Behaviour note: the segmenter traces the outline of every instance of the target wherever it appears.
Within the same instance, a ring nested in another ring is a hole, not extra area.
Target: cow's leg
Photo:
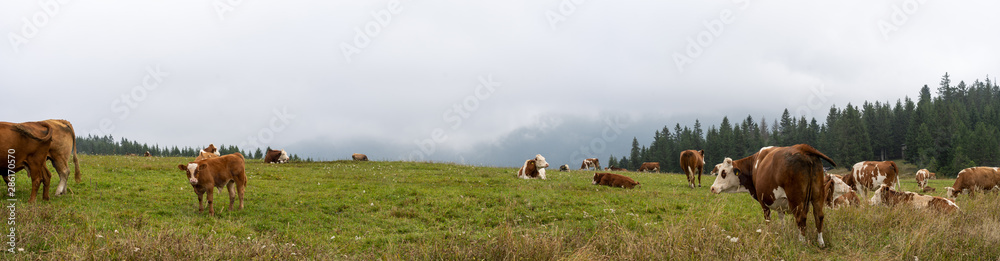
[[[699,170],[698,168],[698,187],[702,187],[701,180],[702,173],[703,171],[701,167]]]
[[[210,216],[214,216],[214,207],[213,203],[214,199],[213,194],[213,189],[209,188],[207,192],[207,205]]]
[[[47,201],[50,199],[49,196],[49,190],[51,178],[51,173],[45,165],[43,160],[40,165],[42,170],[41,176],[42,186],[42,196],[43,200]]]
[[[805,233],[807,222],[806,218],[809,210],[808,203],[802,204],[796,204],[792,202],[789,202],[789,206],[794,212],[794,216],[798,227],[800,232],[799,238],[800,242],[805,242]]]
[[[231,181],[227,184],[227,188],[229,193],[230,204],[227,210],[231,211],[236,198],[236,196],[235,181]]]
[[[203,199],[204,193],[200,193],[196,192],[196,193],[198,197],[198,211],[201,212],[204,210],[203,203]]]
[[[812,202],[814,220],[817,230],[818,235],[817,236],[817,243],[819,247],[824,247],[825,243],[823,237],[823,232],[822,228],[823,228],[824,217],[823,204],[823,200],[813,199]]]
[[[244,207],[244,198],[245,186],[246,186],[245,182],[242,184],[238,184],[237,187],[237,192],[239,197],[240,205],[240,209],[243,209]]]
[[[68,159],[67,155],[52,155],[51,162],[53,166],[56,170],[60,178],[59,184],[57,187],[55,194],[56,196],[62,195],[68,192],[67,186],[70,170],[68,166]]]
[[[31,203],[35,201],[37,195],[37,191],[41,182],[41,181],[40,177],[35,177],[39,175],[40,174],[36,174],[40,171],[33,170],[36,168],[29,167],[25,169],[31,179],[32,185],[28,202]]]

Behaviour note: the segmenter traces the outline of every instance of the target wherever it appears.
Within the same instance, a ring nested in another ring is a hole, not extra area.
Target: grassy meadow
[[[73,193],[27,204],[30,181],[22,171],[17,178],[16,227],[16,253],[0,253],[0,260],[76,260],[80,259],[175,260],[317,259],[322,260],[474,259],[479,260],[686,260],[690,259],[731,260],[822,260],[921,259],[997,260],[1000,256],[1000,198],[996,195],[961,196],[958,201],[962,213],[947,215],[909,209],[864,206],[827,210],[824,234],[828,247],[817,248],[811,214],[806,244],[800,243],[792,216],[766,224],[759,206],[747,193],[714,195],[707,190],[715,177],[703,175],[701,188],[689,189],[683,174],[623,172],[643,185],[633,191],[589,184],[594,171],[547,172],[548,180],[517,180],[516,169],[413,162],[335,162],[267,164],[252,160],[247,162],[248,185],[244,210],[227,211],[228,195],[216,193],[216,217],[197,211],[197,198],[177,164],[185,164],[192,158],[172,158],[80,155],[83,182],[68,182]],[[902,188],[913,192],[917,185],[908,166],[901,172]],[[929,181],[939,197],[954,180],[938,179]],[[59,180],[54,176],[50,194]]]

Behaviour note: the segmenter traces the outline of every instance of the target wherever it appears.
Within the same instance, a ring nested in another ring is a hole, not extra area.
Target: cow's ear
[[[187,170],[185,166],[186,165],[181,165],[183,164],[179,165],[178,164],[178,168],[181,170]]]
[[[737,168],[733,168],[733,171],[734,175],[739,176],[741,173],[741,171]]]

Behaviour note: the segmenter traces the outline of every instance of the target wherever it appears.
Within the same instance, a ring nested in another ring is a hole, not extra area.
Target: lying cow
[[[266,154],[265,152],[264,162],[267,163],[284,163],[288,162],[289,158],[288,153],[284,150],[275,150],[267,149]]]
[[[151,153],[148,151],[147,151],[144,153],[144,157],[151,157]]]
[[[627,171],[627,169],[614,166],[610,166],[604,169],[607,171]]]
[[[592,184],[597,185],[602,185],[606,186],[632,189],[633,188],[641,184],[626,176],[610,173],[594,173]]]
[[[912,192],[900,192],[893,189],[886,185],[881,185],[869,202],[872,205],[886,205],[890,206],[905,205],[909,205],[919,209],[929,208],[942,213],[951,213],[960,209],[952,200],[939,197],[920,194]]]
[[[221,156],[220,152],[218,150],[214,145],[215,144],[210,144],[209,146],[204,149],[201,150],[201,151],[215,154],[217,156]]]
[[[931,187],[927,186],[929,187],[923,187],[922,191],[925,193],[931,192],[935,192],[936,190],[935,188]]]
[[[25,168],[32,183],[30,195],[28,202],[34,202],[40,186],[42,190],[42,200],[49,200],[48,192],[51,178],[51,174],[45,163],[51,147],[53,136],[51,125],[45,122],[29,122],[17,124],[8,122],[0,122],[0,147],[6,155],[5,166],[2,176],[8,189],[12,189],[17,176],[9,176]]]
[[[829,207],[836,208],[842,206],[857,205],[860,201],[855,192],[845,183],[842,180],[838,175],[827,174],[824,185],[824,190],[826,193],[826,206]]]
[[[947,187],[947,197],[953,200],[957,199],[958,195],[964,193],[968,193],[971,197],[978,190],[991,190],[1000,185],[1000,168],[992,167],[972,167],[964,169],[958,173],[955,182],[951,187]]]
[[[353,154],[352,155],[352,160],[357,161],[368,161],[368,157],[364,154],[355,153]]]
[[[704,161],[704,150],[685,150],[680,153],[680,164],[682,171],[686,174],[688,182],[690,188],[694,188],[695,175],[697,177],[698,183],[698,187],[701,187],[701,178],[703,171],[705,162]]]
[[[821,159],[837,166],[831,159],[811,146],[804,144],[799,144],[788,147],[764,147],[758,152],[748,157],[734,161],[727,157],[718,169],[719,175],[711,187],[711,193],[732,193],[742,191],[749,191],[752,197],[758,201],[764,213],[765,220],[769,221],[771,208],[784,212],[792,212],[800,231],[799,240],[805,242],[806,218],[811,204],[817,230],[817,244],[822,248],[825,244],[822,235],[824,215],[823,210],[825,197],[824,188],[825,176]]]
[[[560,172],[568,172],[569,170],[569,165],[567,164],[563,164],[565,165],[561,165],[559,169]]]
[[[918,187],[922,188],[926,187],[928,178],[929,179],[933,179],[936,175],[937,174],[931,172],[926,169],[921,169],[916,172],[915,177],[916,180],[918,184]]]
[[[523,166],[519,170],[517,174],[519,178],[527,179],[536,178],[546,179],[545,170],[549,165],[545,160],[544,156],[538,154],[532,159],[526,160]]]
[[[660,168],[659,162],[644,162],[637,171],[642,172],[659,172]]]
[[[243,210],[244,204],[244,194],[247,182],[247,177],[245,173],[245,165],[243,155],[239,153],[232,153],[224,156],[191,162],[186,165],[178,165],[178,169],[186,171],[189,181],[198,197],[199,203],[199,212],[203,211],[203,195],[207,193],[207,203],[210,215],[214,215],[214,210],[213,203],[214,199],[212,187],[217,188],[221,191],[222,187],[226,187],[229,193],[230,203],[228,210],[232,210],[235,199],[238,195],[240,203],[239,208]]]
[[[597,158],[587,158],[589,159],[584,159],[581,165],[580,170],[588,170],[592,169],[596,171],[600,170],[600,166],[599,161]]]
[[[867,192],[878,189],[880,185],[896,186],[898,190],[898,168],[894,161],[862,161],[853,165],[852,172],[844,178],[844,182],[851,186],[862,198],[867,198]]]

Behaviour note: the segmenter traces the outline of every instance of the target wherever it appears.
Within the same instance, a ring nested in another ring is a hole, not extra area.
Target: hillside
[[[250,161],[246,164],[249,180],[245,210],[226,211],[228,196],[217,194],[216,217],[197,212],[197,199],[178,166],[190,158],[80,156],[84,182],[69,182],[72,194],[30,204],[26,203],[30,183],[24,172],[18,173],[16,217],[16,254],[3,254],[5,259],[25,260],[124,259],[237,259],[297,259],[305,256],[317,259],[543,259],[612,260],[741,259],[911,259],[916,256],[923,260],[997,258],[1000,254],[1000,202],[995,195],[958,199],[963,213],[945,216],[902,208],[863,207],[827,210],[824,235],[829,246],[819,250],[811,239],[806,245],[797,241],[797,229],[788,214],[784,220],[765,224],[759,205],[746,194],[711,195],[707,188],[715,177],[702,176],[703,188],[687,189],[683,175],[623,172],[642,184],[642,188],[627,190],[590,185],[591,171],[548,172],[548,180],[517,180],[514,169],[477,167],[448,164],[401,162],[300,162],[278,165]],[[930,182],[941,193],[953,180],[938,179]],[[913,178],[905,178],[902,188],[915,190]],[[815,238],[815,228],[810,224],[809,239]]]

